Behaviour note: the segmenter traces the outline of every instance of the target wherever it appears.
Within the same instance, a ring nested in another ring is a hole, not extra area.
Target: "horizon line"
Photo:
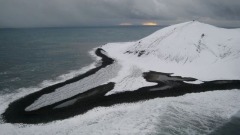
[[[108,27],[162,27],[171,26],[169,25],[157,25],[151,26],[147,25],[149,26],[145,25],[83,25],[81,26],[44,26],[40,27],[42,26],[25,27],[0,27],[0,29],[30,29],[45,28],[85,28],[96,27],[94,28],[98,27],[100,28],[103,27],[101,28]]]

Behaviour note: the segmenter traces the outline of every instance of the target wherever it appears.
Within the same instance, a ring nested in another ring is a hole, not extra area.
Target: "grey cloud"
[[[186,21],[199,18],[202,22],[211,23],[217,25],[223,25],[227,26],[229,25],[240,26],[240,4],[239,0],[164,0],[0,0],[0,27],[35,27],[68,26],[97,25],[115,25],[124,22],[139,24],[146,21],[155,21],[163,25],[166,25],[183,21]]]
[[[213,13],[215,13],[213,14],[217,16],[215,17],[222,18],[238,20],[240,19],[240,1],[238,0],[230,0],[226,1],[222,0],[218,1],[210,0],[208,6],[209,4],[209,8],[211,8]]]

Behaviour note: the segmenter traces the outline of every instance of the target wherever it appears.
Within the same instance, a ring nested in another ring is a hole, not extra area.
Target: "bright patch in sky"
[[[143,23],[142,24],[142,25],[147,26],[155,26],[159,25],[155,22],[145,22]]]

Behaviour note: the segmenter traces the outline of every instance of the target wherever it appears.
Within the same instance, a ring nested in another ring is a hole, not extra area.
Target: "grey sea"
[[[103,45],[110,42],[117,42],[132,41],[140,39],[152,33],[157,30],[163,28],[161,27],[128,26],[117,26],[115,27],[93,27],[71,28],[40,28],[18,29],[0,29],[0,94],[5,94],[16,90],[22,88],[34,87],[39,85],[46,80],[55,80],[60,76],[68,73],[72,71],[81,69],[83,67],[88,65],[94,61],[89,55],[89,51],[93,48]]]

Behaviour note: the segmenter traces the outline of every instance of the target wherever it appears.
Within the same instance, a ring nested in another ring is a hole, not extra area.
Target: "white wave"
[[[9,73],[6,71],[4,72],[0,72],[0,75],[5,75]]]
[[[79,115],[68,119],[55,121],[47,124],[17,124],[1,123],[0,126],[1,135],[9,135],[20,134],[29,135],[33,134],[44,135],[64,134],[77,135],[81,134],[88,135],[94,135],[105,134],[103,135],[118,134],[124,135],[131,134],[135,135],[142,134],[182,134],[186,135],[191,134],[196,134],[203,135],[209,133],[230,119],[240,108],[240,90],[230,90],[228,91],[220,91],[208,92],[193,94],[188,94],[179,97],[161,98],[129,104],[121,104],[110,107],[98,107],[93,109],[82,115]],[[2,112],[3,107],[1,104],[0,111]],[[9,103],[3,103],[8,105]]]

